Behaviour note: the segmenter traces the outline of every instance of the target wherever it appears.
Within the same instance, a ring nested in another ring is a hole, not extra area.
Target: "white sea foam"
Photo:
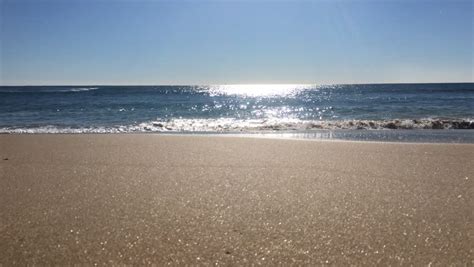
[[[44,126],[40,127],[8,127],[0,128],[0,133],[122,133],[145,132],[255,132],[301,131],[321,130],[335,130],[339,129],[358,130],[382,130],[411,129],[474,129],[474,120],[470,119],[431,119],[409,120],[350,120],[328,121],[311,121],[295,119],[256,119],[244,120],[229,118],[220,118],[218,119],[181,119],[159,120],[130,125],[91,127],[81,127],[77,128],[69,127]]]
[[[70,88],[58,87],[54,87],[43,89],[37,89],[33,88],[26,87],[28,88],[23,88],[17,89],[15,88],[7,90],[1,90],[0,93],[15,93],[13,94],[22,93],[61,93],[78,92],[82,92],[96,90],[101,89],[98,87],[76,87]]]
[[[368,130],[373,129],[469,129],[474,129],[474,121],[470,119],[464,120],[423,119],[419,120],[333,120],[321,121],[315,120],[311,121],[296,119],[263,119],[243,120],[228,118],[222,118],[218,119],[175,119],[163,121],[157,121],[139,124],[138,127],[148,131],[154,131],[158,132],[165,131],[204,132],[228,132],[251,131],[278,131],[287,130],[336,129],[349,129],[353,130],[362,129]]]
[[[78,88],[73,88],[68,91],[73,92],[77,92],[88,91],[100,89],[97,87],[80,87]]]

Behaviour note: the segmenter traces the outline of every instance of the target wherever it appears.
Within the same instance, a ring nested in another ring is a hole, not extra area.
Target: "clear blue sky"
[[[360,83],[383,82],[470,82],[474,80],[473,1],[419,1],[415,0],[379,1],[188,1],[140,1],[74,0],[54,1],[0,0],[0,84],[33,85],[38,84],[162,84],[281,83]]]

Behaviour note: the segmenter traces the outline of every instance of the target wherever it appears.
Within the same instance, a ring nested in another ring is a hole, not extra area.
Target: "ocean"
[[[434,136],[443,136],[441,141],[474,142],[474,83],[440,83],[436,84],[376,84],[332,85],[290,85],[286,84],[264,85],[161,86],[0,86],[0,133],[123,133],[140,132],[175,133],[219,133],[272,134],[313,138],[339,138],[344,139],[399,140],[403,136],[411,140],[410,136],[428,140]]]

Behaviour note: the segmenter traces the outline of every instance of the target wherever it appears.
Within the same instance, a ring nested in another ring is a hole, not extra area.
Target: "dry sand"
[[[141,134],[111,135],[0,135],[0,263],[9,266],[13,264],[74,264],[78,263],[135,264],[153,263],[164,264],[289,264],[421,265],[474,264],[474,145],[330,142],[200,136],[170,136]]]

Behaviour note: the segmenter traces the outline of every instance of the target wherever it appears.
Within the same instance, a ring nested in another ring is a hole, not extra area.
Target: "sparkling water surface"
[[[328,129],[367,129],[371,130],[392,129],[474,129],[474,83],[444,83],[442,84],[374,84],[342,85],[291,85],[287,84],[190,86],[0,86],[0,132],[6,133],[17,132],[175,132],[225,132],[302,131]]]

